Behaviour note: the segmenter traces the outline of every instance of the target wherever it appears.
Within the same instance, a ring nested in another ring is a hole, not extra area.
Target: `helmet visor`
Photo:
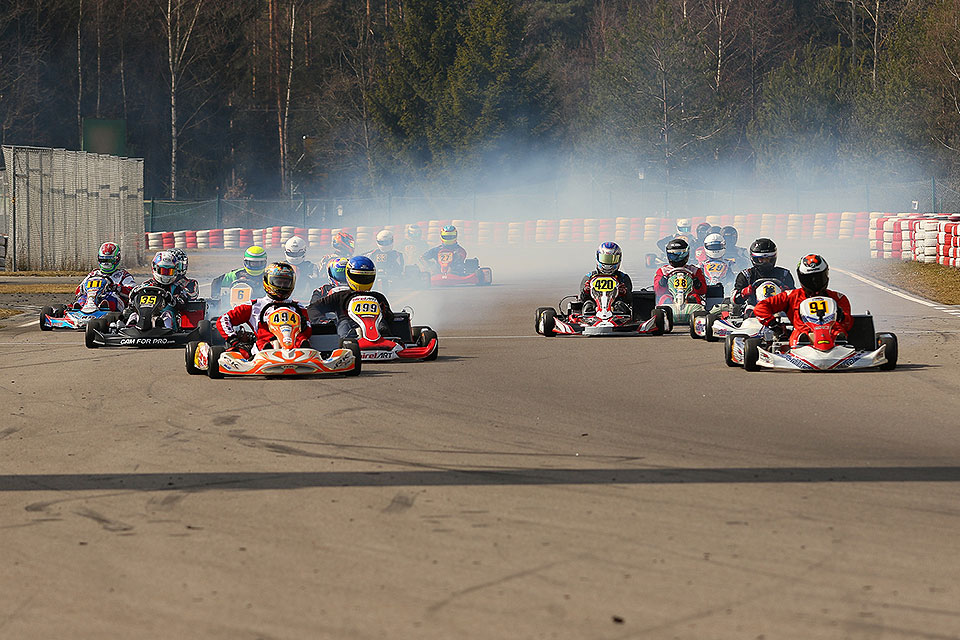
[[[263,272],[266,266],[266,258],[259,257],[255,258],[244,258],[244,268],[250,273],[254,275],[258,275]]]
[[[154,266],[154,272],[157,276],[164,277],[171,277],[176,275],[177,269],[176,265],[172,267],[162,266]]]
[[[715,241],[713,242],[709,242],[704,245],[705,250],[710,251],[716,252],[724,250],[725,246],[723,242]]]
[[[608,253],[602,252],[598,254],[597,258],[599,264],[606,266],[617,266],[621,261],[621,256],[613,253]]]
[[[669,262],[674,265],[678,263],[684,263],[687,259],[689,255],[689,250],[685,249],[684,250],[674,251],[667,251],[666,254]]]
[[[816,273],[799,273],[798,276],[802,287],[807,290],[813,292],[820,292],[827,288],[828,281],[828,271],[824,270]]]
[[[765,266],[772,267],[776,265],[777,257],[776,252],[771,254],[752,254],[752,261],[755,266]]]
[[[376,275],[376,271],[349,271],[349,279],[360,285],[367,286],[371,285],[375,282]]]

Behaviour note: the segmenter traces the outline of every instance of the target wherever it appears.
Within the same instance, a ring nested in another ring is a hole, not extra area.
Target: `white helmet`
[[[377,244],[381,250],[388,250],[392,249],[394,242],[394,235],[392,231],[385,229],[377,233],[376,240]]]
[[[173,283],[178,274],[178,262],[176,257],[172,251],[160,251],[155,254],[152,265],[154,278],[158,283],[166,285]]]
[[[720,259],[724,257],[725,253],[725,240],[721,234],[714,233],[707,236],[704,240],[704,249],[707,256],[713,259]]]
[[[688,234],[691,232],[692,226],[691,220],[688,218],[679,218],[676,223],[678,233]]]
[[[284,245],[284,249],[286,257],[286,261],[291,264],[300,264],[304,259],[307,248],[307,244],[300,236],[292,236]]]

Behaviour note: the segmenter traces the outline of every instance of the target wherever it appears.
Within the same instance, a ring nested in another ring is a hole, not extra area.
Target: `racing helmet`
[[[751,259],[754,267],[762,274],[767,274],[771,273],[777,262],[777,246],[770,238],[757,238],[751,245],[750,249]]]
[[[713,225],[709,227],[709,228],[706,235],[719,234],[723,235],[722,234],[722,230],[721,226]]]
[[[826,290],[829,279],[829,271],[828,264],[822,256],[815,254],[810,254],[802,258],[798,263],[797,272],[799,282],[808,295],[822,294]]]
[[[341,231],[332,238],[331,244],[335,252],[341,256],[348,257],[353,255],[355,248],[355,239],[351,234]]]
[[[689,234],[691,231],[691,222],[689,218],[679,218],[676,223],[677,233],[685,234]]]
[[[738,240],[738,232],[736,228],[732,226],[724,226],[721,231],[721,235],[722,235],[727,245],[731,247],[735,247]]]
[[[349,259],[346,268],[346,275],[347,283],[352,290],[357,291],[369,291],[372,287],[376,277],[376,268],[372,260],[365,256],[355,256]]]
[[[674,267],[680,267],[686,265],[689,257],[690,251],[688,242],[681,238],[677,238],[670,241],[666,246],[665,251],[669,264]]]
[[[296,273],[294,267],[286,262],[275,262],[266,267],[263,273],[263,285],[265,293],[274,300],[279,301],[288,299],[294,291],[296,279]]]
[[[704,251],[709,258],[716,259],[724,258],[726,245],[725,241],[722,235],[718,233],[712,233],[704,238]]]
[[[618,271],[622,258],[622,251],[618,244],[614,242],[604,242],[597,248],[597,268],[598,272],[607,275],[615,273]]]
[[[120,248],[118,244],[111,242],[105,242],[100,247],[98,253],[98,262],[100,271],[105,274],[110,274],[116,271],[119,267],[121,256]]]
[[[185,276],[188,269],[188,257],[185,251],[180,248],[175,248],[170,251],[175,255],[177,261],[178,271],[179,275]]]
[[[246,271],[249,275],[254,276],[262,275],[267,264],[267,254],[264,248],[255,245],[250,247],[245,251],[243,264]]]
[[[707,235],[709,235],[711,226],[708,222],[703,222],[698,224],[696,228],[696,235],[697,241],[702,244]]]
[[[405,235],[407,239],[415,241],[419,241],[422,237],[422,231],[421,227],[415,224],[408,224],[405,229]]]
[[[287,262],[293,265],[297,265],[303,262],[307,249],[307,242],[298,236],[293,236],[284,243],[284,250]]]
[[[338,285],[342,285],[347,284],[346,273],[346,268],[348,261],[346,258],[331,258],[327,264],[327,271],[331,284]]]
[[[176,278],[178,273],[178,265],[176,257],[172,251],[160,251],[155,254],[152,264],[152,268],[154,280],[159,283],[165,285],[172,284]]]
[[[441,229],[440,236],[442,244],[451,246],[457,244],[458,238],[458,232],[455,226],[451,225],[446,225]]]
[[[394,243],[394,235],[392,231],[385,229],[377,233],[376,241],[379,248],[384,251],[392,250]]]

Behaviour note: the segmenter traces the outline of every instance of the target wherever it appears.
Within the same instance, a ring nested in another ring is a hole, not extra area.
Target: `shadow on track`
[[[507,468],[496,470],[430,470],[367,472],[226,472],[192,473],[0,475],[0,492],[97,490],[171,491],[223,489],[232,490],[271,490],[332,487],[502,486],[591,485],[618,484],[635,485],[682,484],[844,483],[911,482],[960,482],[960,466],[925,467],[906,467],[671,468],[649,469],[624,468],[615,469],[541,469]]]

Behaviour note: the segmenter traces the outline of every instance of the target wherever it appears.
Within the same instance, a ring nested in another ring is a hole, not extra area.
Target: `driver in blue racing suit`
[[[632,282],[630,276],[619,270],[622,259],[622,250],[616,242],[605,242],[598,246],[596,254],[597,268],[586,274],[581,281],[579,298],[584,303],[583,312],[588,316],[591,312],[593,303],[590,285],[593,278],[599,275],[614,278],[618,283],[617,295],[614,305],[617,313],[630,313],[630,306],[632,302]],[[628,305],[625,309],[622,305]]]
[[[322,316],[327,313],[335,313],[337,318],[337,333],[342,338],[357,338],[357,324],[348,314],[350,301],[359,295],[374,297],[380,305],[382,329],[386,329],[387,318],[393,318],[393,313],[385,296],[381,293],[371,290],[376,277],[376,268],[370,258],[363,256],[355,256],[349,259],[346,269],[348,288],[336,290],[321,298],[314,298],[307,309],[313,317]]]

